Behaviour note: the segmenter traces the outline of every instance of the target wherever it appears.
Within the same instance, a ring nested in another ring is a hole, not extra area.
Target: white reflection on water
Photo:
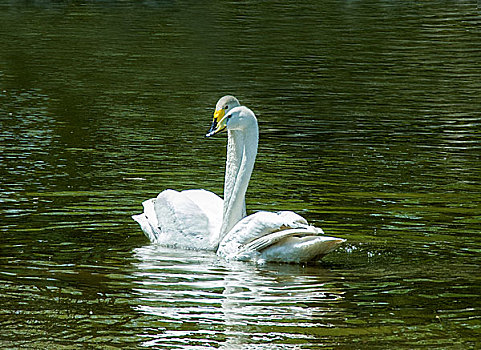
[[[216,344],[225,348],[257,344],[256,348],[265,343],[270,343],[269,349],[277,348],[271,342],[292,348],[303,339],[311,339],[316,337],[310,329],[332,327],[330,321],[336,316],[336,304],[343,299],[343,292],[330,285],[332,278],[329,271],[319,266],[306,267],[287,265],[275,265],[261,266],[238,262],[227,262],[208,252],[184,251],[151,245],[135,249],[134,254],[136,259],[134,276],[138,287],[133,290],[138,294],[136,310],[144,314],[155,316],[158,320],[151,325],[159,330],[155,336],[150,332],[144,344],[150,346],[170,344],[197,346]],[[287,344],[283,341],[288,339],[292,340]]]

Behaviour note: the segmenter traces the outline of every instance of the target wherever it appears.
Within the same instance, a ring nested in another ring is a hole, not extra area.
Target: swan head
[[[223,96],[217,103],[214,114],[213,119],[212,125],[209,131],[206,135],[206,137],[212,136],[226,129],[229,113],[233,108],[241,106],[239,102],[235,97],[230,95]]]

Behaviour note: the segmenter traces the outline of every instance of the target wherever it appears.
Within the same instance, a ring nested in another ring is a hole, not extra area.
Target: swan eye
[[[226,111],[228,109],[228,105],[227,104],[224,108]]]

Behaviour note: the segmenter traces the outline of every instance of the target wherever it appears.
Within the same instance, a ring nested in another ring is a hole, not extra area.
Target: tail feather
[[[134,215],[133,214],[132,219],[136,221],[140,226],[142,230],[149,239],[153,242],[155,242],[156,238],[155,231],[144,212],[143,214]]]

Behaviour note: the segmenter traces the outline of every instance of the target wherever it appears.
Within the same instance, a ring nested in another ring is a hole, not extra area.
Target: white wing
[[[275,213],[267,212],[258,212],[239,221],[220,243],[217,254],[228,259],[243,260],[287,262],[298,263],[306,262],[318,259],[333,250],[345,240],[339,238],[324,236],[322,229],[312,226],[301,216],[289,210]]]
[[[143,202],[144,210],[143,214],[133,216],[133,219],[138,222],[146,235],[152,242],[185,249],[210,250],[215,250],[218,244],[216,240],[222,221],[222,216],[223,200],[213,193],[205,190],[188,190],[180,192],[168,189],[162,192],[155,198]]]

